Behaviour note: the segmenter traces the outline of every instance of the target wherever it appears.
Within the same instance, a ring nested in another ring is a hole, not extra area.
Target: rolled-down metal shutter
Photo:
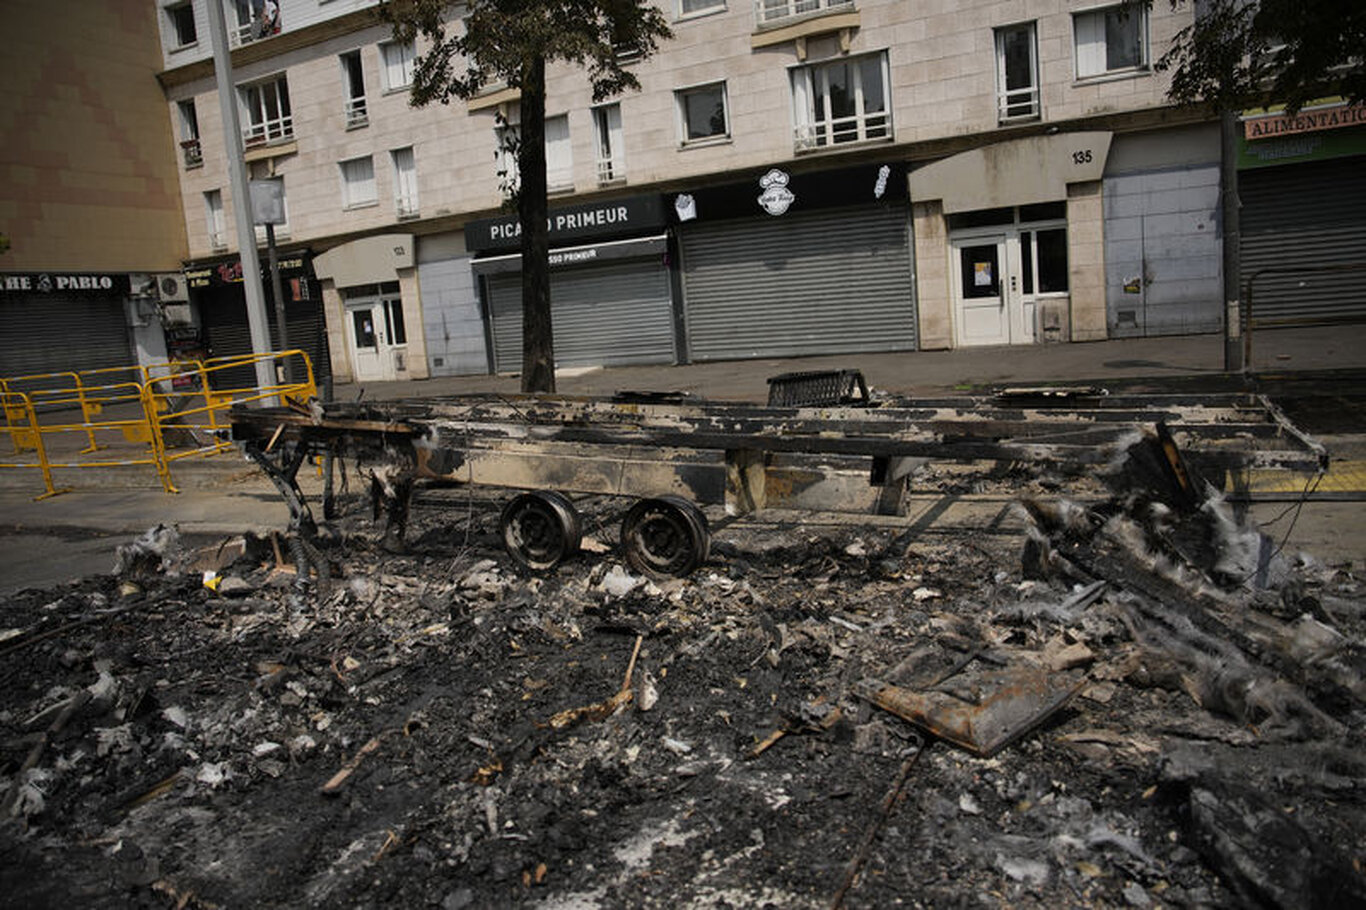
[[[611,366],[672,363],[676,361],[672,309],[668,273],[656,258],[614,260],[611,264],[552,272],[551,299],[555,361],[560,366],[591,365]],[[489,275],[495,366],[497,372],[518,371],[522,363],[522,321],[521,274],[515,271]]]
[[[781,218],[688,225],[682,235],[683,283],[690,357],[697,360],[908,350],[916,348],[916,328],[906,210],[863,207]]]
[[[104,298],[62,298],[45,295],[40,298],[0,300],[0,377],[8,377],[136,365],[137,358],[131,347],[131,334],[126,321],[124,305],[121,300]]]
[[[253,352],[250,328],[245,301],[239,291],[216,294],[211,302],[201,307],[203,325],[213,357],[245,356]],[[324,317],[320,300],[288,301],[286,305],[286,322],[290,348],[305,350],[311,360],[316,384],[321,389],[330,375],[330,363]],[[216,371],[213,384],[218,388],[250,388],[256,384],[255,367],[245,367]],[[273,303],[266,300],[267,318],[272,349],[276,338],[276,322]]]
[[[1239,173],[1241,248],[1240,280],[1245,294],[1251,279],[1252,317],[1258,325],[1303,324],[1366,319],[1366,271],[1313,271],[1321,267],[1366,262],[1366,157],[1356,157],[1248,170]],[[1263,269],[1291,269],[1295,272],[1256,274]]]

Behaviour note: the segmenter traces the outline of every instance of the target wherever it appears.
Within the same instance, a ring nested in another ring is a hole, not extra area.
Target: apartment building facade
[[[1218,331],[1223,325],[1218,127],[1204,112],[1172,106],[1154,62],[1190,16],[1189,8],[1126,9],[1089,0],[928,0],[663,0],[675,35],[654,56],[630,63],[642,89],[595,105],[584,73],[564,64],[549,67],[546,123],[555,345],[559,365],[652,363],[1091,340],[1127,335]],[[279,0],[278,21],[263,29],[257,0],[156,0],[166,65],[160,77],[178,136],[191,294],[211,340],[222,353],[245,338],[224,138],[209,49],[206,3],[223,3],[233,41],[234,90],[251,177],[283,184],[288,224],[277,229],[288,265],[291,344],[304,337],[338,379],[365,381],[519,369],[521,361],[517,220],[502,207],[510,165],[499,132],[517,124],[517,94],[496,88],[472,101],[415,110],[407,102],[416,48],[395,43],[369,0]]]
[[[157,76],[164,64],[156,27],[158,11],[141,0],[118,0],[92,5],[61,28],[53,28],[53,6],[40,0],[13,0],[5,6],[8,49],[0,65],[7,89],[0,101],[0,129],[5,137],[0,157],[0,351],[0,378],[162,361],[166,358],[160,301],[185,302],[180,272],[188,251],[172,137]],[[32,388],[20,382],[10,389]]]

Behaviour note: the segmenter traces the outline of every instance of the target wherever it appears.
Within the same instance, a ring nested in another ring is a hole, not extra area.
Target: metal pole
[[[277,327],[276,334],[278,351],[283,352],[290,350],[286,317],[286,309],[280,273],[274,226],[269,220],[265,225],[267,238],[268,257]],[[289,384],[293,383],[291,362],[286,356],[282,359],[284,383]]]
[[[225,21],[224,4],[210,1],[207,7],[218,94],[222,116],[229,181],[242,268],[243,282],[253,353],[261,355],[270,352],[270,339],[250,200],[247,187],[247,172],[243,155],[242,138]],[[268,359],[260,359],[255,366],[258,385],[265,388],[275,384],[274,370]],[[263,404],[272,404],[273,400],[265,400]]]

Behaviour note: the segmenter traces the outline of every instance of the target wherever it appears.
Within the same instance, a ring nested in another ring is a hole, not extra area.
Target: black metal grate
[[[869,400],[868,390],[861,372],[857,370],[833,370],[829,371],[809,371],[786,373],[768,379],[769,389],[768,405],[772,407],[791,407],[848,404],[867,404]]]

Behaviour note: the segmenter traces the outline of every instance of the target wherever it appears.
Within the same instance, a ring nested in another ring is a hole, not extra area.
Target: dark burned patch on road
[[[125,572],[15,596],[4,603],[0,699],[0,887],[13,905],[107,907],[541,907],[1118,906],[1346,905],[1363,897],[1356,863],[1366,847],[1362,710],[1366,596],[1358,568],[1280,551],[1215,498],[1192,505],[1159,481],[1111,494],[1091,476],[1043,475],[1022,462],[981,475],[931,471],[916,480],[954,493],[1002,486],[1023,497],[1018,515],[984,530],[771,512],[723,524],[705,563],[687,578],[649,579],[627,569],[617,549],[618,499],[579,495],[583,549],[546,574],[523,574],[501,548],[501,498],[476,488],[419,489],[410,508],[406,551],[389,553],[360,496],[343,497],[341,518],[317,536],[331,586],[301,599],[288,545],[267,539],[192,551],[163,539],[164,559],[134,559]],[[868,681],[967,705],[988,703],[991,673],[1077,679],[1075,696],[985,758],[861,696]]]

